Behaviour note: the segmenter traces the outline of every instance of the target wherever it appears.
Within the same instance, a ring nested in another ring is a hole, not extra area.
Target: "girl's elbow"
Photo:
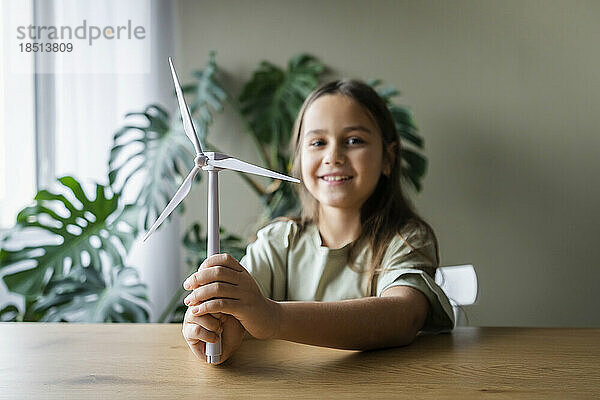
[[[406,325],[402,328],[400,333],[397,337],[397,346],[405,346],[409,345],[414,342],[419,332],[423,328],[429,311],[428,304],[424,308],[418,307],[414,308],[413,311],[407,321]]]
[[[415,326],[415,327],[409,330],[404,336],[400,345],[401,346],[406,346],[412,344],[416,338],[420,328]]]
[[[419,330],[419,328],[407,327],[409,328],[405,328],[398,331],[394,332],[390,335],[386,335],[378,339],[380,340],[374,340],[369,343],[365,344],[356,349],[364,351],[398,347],[408,346],[415,340]]]

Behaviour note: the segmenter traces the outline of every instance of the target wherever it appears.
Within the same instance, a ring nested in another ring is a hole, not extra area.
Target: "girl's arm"
[[[274,338],[314,345],[344,349],[363,350],[406,345],[411,343],[424,323],[427,316],[429,305],[427,298],[418,290],[407,286],[395,286],[384,291],[382,296],[332,302],[279,302],[279,326]]]
[[[226,254],[218,254],[207,258],[196,273],[187,278],[183,288],[194,291],[185,298],[185,304],[191,307],[194,315],[212,314],[220,312],[234,316],[251,335],[259,339],[275,338],[315,345],[346,349],[358,349],[363,350],[384,347],[406,345],[413,341],[418,331],[422,327],[428,313],[429,305],[427,298],[418,290],[405,286],[397,286],[385,290],[381,297],[374,297],[334,302],[277,302],[264,297],[253,278],[236,259]]]

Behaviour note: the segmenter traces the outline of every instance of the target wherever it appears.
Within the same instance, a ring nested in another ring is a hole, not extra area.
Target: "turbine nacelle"
[[[196,155],[195,159],[194,157],[194,162],[195,166],[202,167],[203,167],[209,164],[208,163],[209,158],[205,153],[201,155]]]

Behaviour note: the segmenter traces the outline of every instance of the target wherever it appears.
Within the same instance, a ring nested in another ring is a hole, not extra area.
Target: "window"
[[[0,19],[2,28],[2,39],[0,43],[0,177],[0,230],[10,227],[14,224],[18,211],[31,202],[36,190],[35,131],[35,106],[34,64],[33,53],[22,60],[26,61],[16,66],[11,64],[11,59],[7,55],[8,50],[7,46],[14,44],[8,39],[10,24],[6,23],[16,15],[28,15],[33,21],[33,9],[31,1],[8,2],[4,1],[0,3]]]

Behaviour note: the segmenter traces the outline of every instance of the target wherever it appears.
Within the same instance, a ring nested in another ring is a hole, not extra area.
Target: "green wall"
[[[599,250],[600,160],[600,23],[600,2],[588,1],[182,1],[177,3],[178,38],[177,63],[183,81],[189,81],[189,72],[204,65],[210,49],[217,49],[217,61],[226,72],[224,83],[235,95],[262,59],[282,65],[298,51],[309,51],[334,68],[337,76],[383,79],[403,91],[402,102],[412,107],[424,138],[430,164],[423,192],[412,197],[418,209],[437,231],[443,265],[475,264],[482,291],[477,305],[466,308],[472,325],[557,326],[600,326],[600,297],[596,288],[600,280]],[[256,213],[261,210],[258,200],[235,173],[221,174],[221,219],[226,228],[248,235],[252,233]],[[231,108],[217,122],[210,136],[223,150],[252,162],[261,162],[238,117]],[[187,207],[183,227],[195,220],[205,221],[206,196],[203,184],[193,191],[193,205]]]

